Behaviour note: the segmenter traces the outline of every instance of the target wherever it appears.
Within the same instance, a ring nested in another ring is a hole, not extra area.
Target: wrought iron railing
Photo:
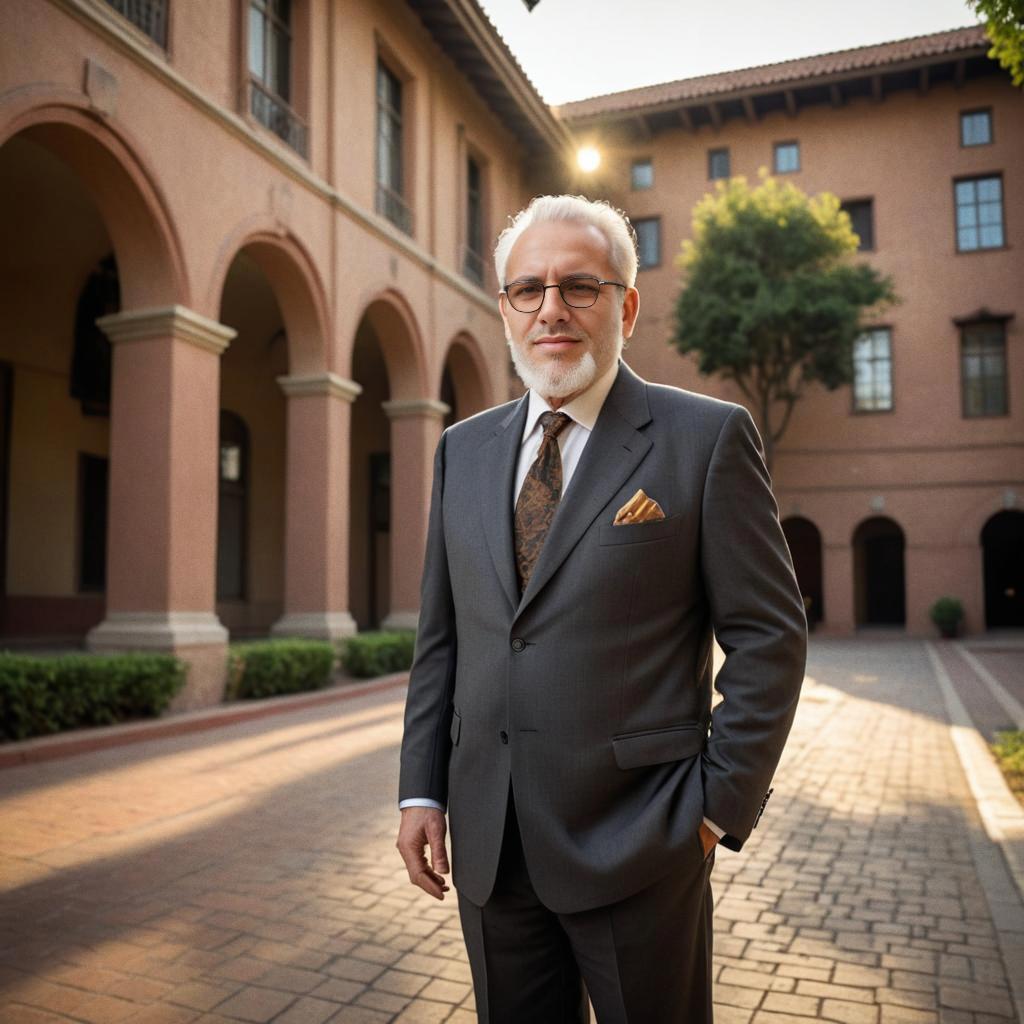
[[[377,212],[381,214],[404,232],[411,235],[412,231],[412,221],[411,212],[403,197],[398,193],[378,182],[377,189]]]
[[[108,4],[165,50],[167,45],[168,0],[107,0]]]
[[[249,109],[253,117],[303,157],[307,156],[307,131],[305,123],[282,99],[267,89],[255,79],[249,78]]]

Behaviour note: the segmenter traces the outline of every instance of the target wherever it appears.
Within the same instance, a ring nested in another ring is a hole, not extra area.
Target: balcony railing
[[[108,4],[165,50],[167,46],[167,0],[107,0]]]
[[[249,78],[249,109],[253,117],[303,157],[307,157],[307,131],[305,123],[282,99],[271,92],[255,79]]]
[[[377,189],[377,211],[401,230],[407,234],[412,234],[412,221],[411,212],[404,199],[400,194],[378,182]]]

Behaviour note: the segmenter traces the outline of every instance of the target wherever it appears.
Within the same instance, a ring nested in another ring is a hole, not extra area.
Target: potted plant
[[[961,622],[964,616],[963,606],[959,599],[952,597],[945,596],[939,598],[930,608],[930,618],[940,631],[941,636],[945,638],[952,638],[956,636]]]

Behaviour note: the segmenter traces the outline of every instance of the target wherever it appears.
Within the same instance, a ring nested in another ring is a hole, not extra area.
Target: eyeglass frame
[[[506,283],[501,292],[505,297],[512,309],[518,312],[526,314],[539,312],[543,307],[548,289],[557,288],[563,303],[568,307],[574,309],[589,309],[595,305],[600,297],[600,287],[604,285],[611,285],[628,290],[629,286],[622,282],[600,279],[595,275],[579,274],[567,277],[557,283],[548,285],[540,284],[541,292],[540,302],[535,309],[521,310],[514,303],[508,291],[510,284]],[[593,301],[587,305],[583,306],[575,305],[568,301],[562,289],[564,285],[582,281],[596,281],[598,286],[598,292]],[[531,283],[535,280],[539,283],[540,279],[528,278],[511,282],[511,285]]]

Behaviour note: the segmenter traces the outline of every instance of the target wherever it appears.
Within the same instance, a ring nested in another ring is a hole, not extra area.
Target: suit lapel
[[[517,463],[529,402],[528,392],[501,422],[480,449],[478,467],[479,474],[476,492],[480,497],[479,505],[483,529],[496,572],[514,610],[520,603],[519,585],[515,567],[513,528],[512,497]]]
[[[537,563],[521,601],[515,601],[518,617],[561,565],[608,501],[636,469],[651,448],[652,442],[637,429],[650,421],[645,382],[621,362],[619,372],[603,406],[574,473],[565,497],[559,504]],[[508,556],[514,590],[518,590],[514,569],[511,533],[511,484],[502,490],[509,527]]]

